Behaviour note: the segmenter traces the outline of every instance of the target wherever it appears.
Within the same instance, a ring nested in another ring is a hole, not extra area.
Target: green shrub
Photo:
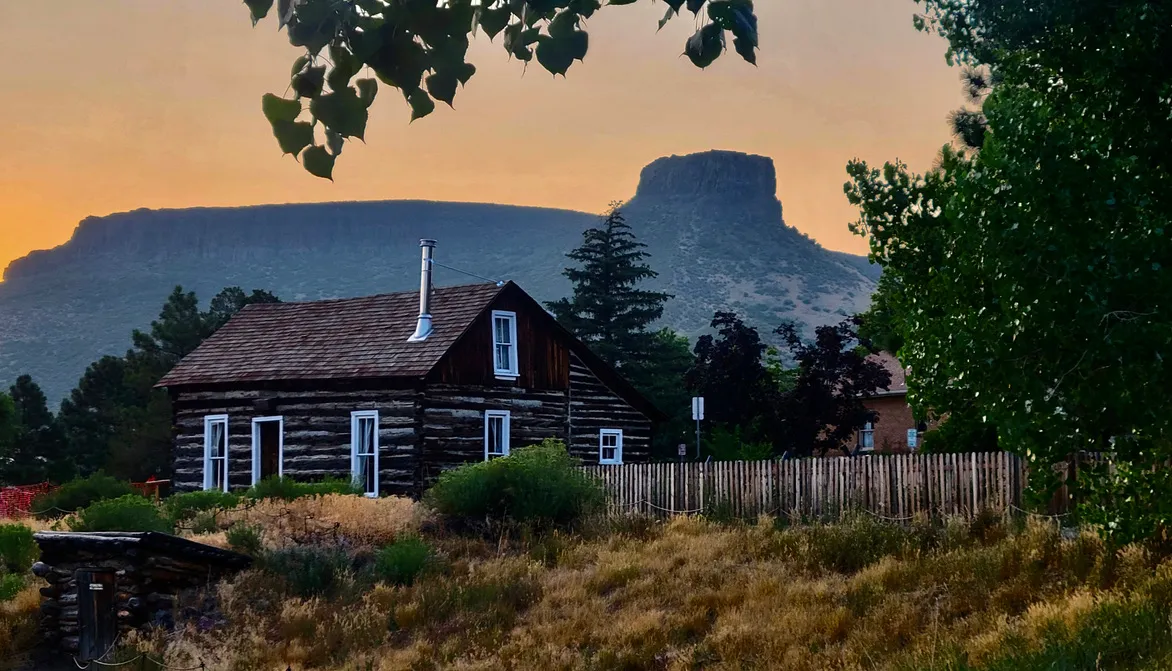
[[[130,494],[115,499],[99,501],[81,510],[67,522],[71,530],[79,532],[113,531],[144,532],[150,531],[172,533],[174,527],[153,502],[141,496]]]
[[[291,501],[299,498],[332,494],[358,495],[363,492],[350,480],[335,478],[327,478],[317,482],[301,482],[288,478],[276,476],[272,476],[262,480],[253,486],[245,493],[246,497],[254,500],[265,499],[275,499],[287,501]]]
[[[270,573],[283,579],[290,593],[302,598],[329,596],[337,592],[343,581],[350,564],[348,556],[341,549],[317,546],[295,546],[269,552],[263,556],[263,568]]]
[[[0,524],[0,562],[5,570],[12,573],[23,573],[29,570],[38,555],[39,551],[31,529],[21,524]]]
[[[224,492],[217,490],[207,490],[205,491],[196,491],[173,495],[164,500],[163,506],[169,519],[176,523],[192,519],[202,512],[218,510],[227,510],[237,507],[240,498],[234,494]]]
[[[247,524],[236,523],[226,531],[226,539],[230,548],[235,551],[254,557],[260,555],[263,547],[261,531],[259,527]]]
[[[573,525],[604,503],[605,495],[600,483],[577,468],[577,464],[560,441],[548,439],[539,445],[519,449],[509,456],[485,462],[470,464],[443,473],[427,494],[427,500],[439,513],[453,520],[467,522],[507,522],[527,524],[541,527]]]
[[[99,501],[119,498],[128,495],[137,495],[137,491],[127,482],[111,477],[99,472],[84,478],[78,478],[66,483],[52,492],[38,496],[32,502],[32,510],[37,512],[39,518],[50,518],[77,511]]]
[[[0,602],[7,602],[13,600],[24,588],[27,582],[27,576],[23,574],[10,573],[0,575]]]
[[[197,514],[190,526],[190,531],[194,534],[211,534],[219,531],[219,526],[215,511],[205,511]]]
[[[430,547],[421,539],[415,536],[409,536],[397,540],[379,551],[375,559],[375,569],[377,577],[388,583],[398,585],[410,585],[428,566],[433,560],[433,553]]]

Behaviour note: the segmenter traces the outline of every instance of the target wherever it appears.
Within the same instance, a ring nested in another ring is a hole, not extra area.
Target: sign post
[[[701,430],[700,423],[704,418],[704,397],[692,397],[692,416],[696,423],[696,458],[699,462],[701,458]]]

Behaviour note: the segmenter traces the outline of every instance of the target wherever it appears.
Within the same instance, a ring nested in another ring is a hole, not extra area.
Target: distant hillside
[[[570,287],[561,274],[567,251],[580,244],[581,231],[598,221],[595,215],[569,211],[499,205],[409,201],[386,201],[128,212],[82,221],[70,241],[56,248],[32,253],[8,266],[0,290],[0,382],[6,385],[20,373],[31,372],[53,399],[65,395],[88,364],[103,353],[121,354],[129,345],[129,330],[148,324],[175,283],[194,290],[205,301],[225,285],[270,289],[287,301],[348,296],[412,289],[418,282],[418,238],[437,238],[437,261],[488,277],[513,279],[541,301],[566,295]],[[715,309],[735,309],[766,331],[785,319],[795,319],[811,327],[866,308],[878,272],[863,258],[826,250],[783,223],[772,160],[727,151],[658,159],[643,170],[637,193],[625,208],[627,218],[651,253],[660,288],[674,294],[663,323],[692,336],[704,331]],[[436,283],[466,283],[470,278],[439,268]]]

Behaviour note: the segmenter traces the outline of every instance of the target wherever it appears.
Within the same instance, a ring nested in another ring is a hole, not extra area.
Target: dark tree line
[[[29,375],[20,376],[6,394],[0,393],[0,483],[25,484],[44,481],[59,482],[103,470],[122,479],[141,480],[151,476],[166,477],[170,470],[172,416],[169,395],[153,386],[163,375],[247,304],[279,301],[273,294],[258,289],[247,295],[240,287],[227,287],[212,299],[207,310],[201,310],[196,295],[176,286],[148,330],[131,332],[132,346],[123,356],[105,355],[90,365],[55,415],[49,410],[45,394]]]
[[[875,347],[859,335],[857,318],[816,329],[814,342],[805,342],[791,323],[775,329],[794,367],[783,367],[779,353],[764,342],[758,332],[733,313],[717,311],[710,325],[715,334],[703,335],[691,350],[687,338],[668,329],[650,330],[672,296],[640,288],[643,282],[657,276],[648,263],[649,256],[616,205],[611,206],[598,227],[583,232],[583,245],[566,255],[577,264],[563,272],[573,285],[572,296],[546,304],[560,322],[590,345],[602,358],[620,370],[669,417],[657,430],[652,452],[659,458],[675,458],[677,443],[695,445],[689,398],[697,394],[706,397],[706,425],[718,439],[703,447],[716,457],[736,457],[749,453],[811,455],[842,447],[869,417],[860,396],[889,384],[889,375],[880,365],[865,358]],[[716,445],[733,437],[734,446]]]

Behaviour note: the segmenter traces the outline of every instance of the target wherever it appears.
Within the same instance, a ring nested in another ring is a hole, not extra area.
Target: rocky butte
[[[205,301],[225,286],[268,289],[287,301],[360,295],[415,289],[418,271],[418,238],[438,238],[437,260],[482,276],[515,280],[541,301],[566,295],[570,285],[561,275],[566,253],[580,243],[581,231],[597,222],[596,215],[570,211],[489,204],[410,201],[379,201],[126,212],[82,221],[68,243],[15,260],[6,270],[0,292],[0,383],[7,385],[20,373],[32,373],[52,399],[66,395],[88,364],[103,354],[122,354],[130,345],[130,329],[147,327],[176,283],[195,291]],[[662,323],[692,336],[705,331],[715,309],[735,310],[766,332],[788,318],[808,326],[834,322],[866,308],[879,272],[865,258],[829,251],[783,222],[772,159],[733,152],[715,151],[657,159],[643,169],[637,191],[624,208],[627,218],[652,255],[651,266],[661,274],[654,286],[673,294]],[[440,268],[436,282],[455,285],[476,279]]]

